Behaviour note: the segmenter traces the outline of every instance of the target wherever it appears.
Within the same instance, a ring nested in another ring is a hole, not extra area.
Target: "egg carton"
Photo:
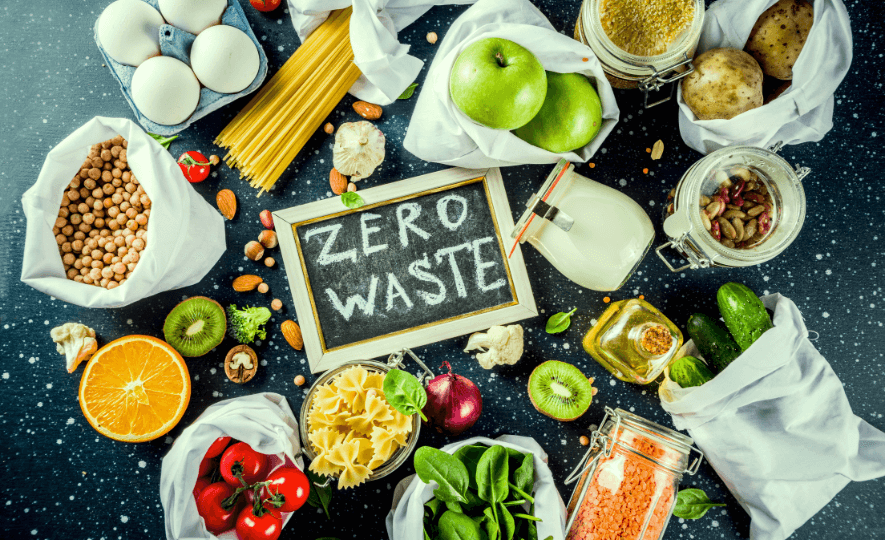
[[[268,61],[262,47],[251,28],[240,5],[237,0],[228,0],[228,6],[222,15],[221,24],[232,26],[246,33],[258,49],[260,66],[258,72],[252,83],[243,91],[233,94],[226,94],[215,92],[201,85],[199,104],[195,111],[184,122],[174,125],[164,125],[151,121],[137,108],[132,97],[131,84],[136,68],[116,61],[109,56],[98,39],[98,18],[94,27],[94,35],[95,41],[107,65],[120,85],[123,94],[133,111],[138,122],[149,132],[165,136],[169,136],[180,132],[196,121],[216,110],[236,100],[253,92],[259,88],[267,75]],[[175,58],[190,66],[190,48],[196,38],[195,35],[168,24],[164,24],[159,28],[161,54]],[[158,0],[141,0],[154,8],[159,12]]]

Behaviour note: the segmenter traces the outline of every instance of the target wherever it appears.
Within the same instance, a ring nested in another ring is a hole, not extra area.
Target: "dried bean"
[[[718,214],[722,203],[720,201],[716,200],[707,205],[705,209],[709,216],[713,216]]]
[[[700,198],[700,205],[704,207],[705,207],[711,203],[711,198],[705,195],[701,195]]]
[[[728,238],[733,240],[737,236],[737,232],[733,226],[728,220],[723,217],[717,217],[717,222],[719,223],[722,233]]]
[[[747,210],[746,214],[751,217],[755,217],[762,213],[765,209],[763,205],[757,205]]]
[[[736,218],[745,219],[748,215],[739,209],[731,209],[724,212],[723,217],[730,219]]]
[[[711,221],[706,211],[702,210],[700,213],[701,220],[704,226],[707,231],[710,231],[712,226]]]
[[[735,238],[738,242],[742,240],[745,234],[744,223],[740,217],[735,217],[730,220],[736,232]]]
[[[745,232],[743,238],[744,241],[751,239],[755,235],[757,228],[757,223],[758,223],[756,219],[751,219],[745,226]]]
[[[740,205],[732,204],[727,204],[726,207],[729,210],[740,210],[741,208],[741,206]]]
[[[735,248],[735,245],[733,241],[728,239],[726,239],[721,242],[724,247],[731,248]]]
[[[747,169],[743,167],[734,167],[730,172],[732,176],[735,176],[745,181],[749,180],[751,177],[751,172]]]
[[[711,233],[712,235],[717,241],[721,239],[721,234],[720,225],[718,221],[712,221],[711,224]]]

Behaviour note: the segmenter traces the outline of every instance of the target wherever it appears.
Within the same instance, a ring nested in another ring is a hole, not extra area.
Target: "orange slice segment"
[[[152,440],[165,434],[179,422],[189,402],[191,386],[188,370],[180,354],[167,343],[150,336],[132,335],[115,340],[98,350],[87,365],[82,377],[79,392],[80,407],[88,422],[100,433],[115,440],[127,442],[142,442]]]

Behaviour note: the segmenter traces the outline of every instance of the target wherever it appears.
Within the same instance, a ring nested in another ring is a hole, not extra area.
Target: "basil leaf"
[[[523,454],[523,460],[521,465],[513,472],[513,484],[526,493],[530,493],[533,491],[534,481],[534,473],[533,454]]]
[[[476,478],[476,471],[479,460],[488,447],[484,445],[468,445],[460,448],[454,453],[454,457],[460,460],[467,467],[469,478],[469,487],[473,489],[478,489]]]
[[[446,511],[439,520],[439,538],[442,540],[480,540],[481,538],[479,525],[471,518],[463,514],[451,511]]]
[[[708,510],[714,507],[721,506],[727,506],[723,503],[713,503],[702,489],[691,488],[680,490],[677,495],[677,502],[674,511],[674,516],[686,519],[698,519],[704,516]]]
[[[499,516],[499,525],[501,529],[501,540],[513,540],[516,527],[513,515],[509,511],[509,510],[500,503],[494,503],[497,505],[497,509]]]
[[[306,467],[304,471],[311,483],[309,495],[306,501],[309,505],[315,508],[322,508],[326,515],[327,519],[331,519],[329,509],[332,493],[332,483],[324,487],[319,487],[327,482],[327,478],[318,475]]]
[[[179,137],[179,135],[175,135],[170,137],[164,137],[164,136],[148,132],[146,133],[158,142],[164,148],[168,150],[170,146],[172,141],[173,141]]]
[[[355,192],[346,192],[341,195],[341,200],[344,205],[348,208],[353,209],[359,208],[365,205],[365,202],[359,194]]]
[[[397,99],[400,100],[405,100],[411,98],[414,93],[415,89],[418,87],[418,83],[413,83],[407,87],[404,91]]]
[[[397,369],[391,369],[385,376],[382,387],[383,394],[389,404],[402,414],[409,416],[418,413],[424,421],[428,421],[422,410],[426,403],[427,399],[426,391],[416,377],[404,371]]]
[[[509,476],[507,451],[501,446],[495,445],[486,450],[481,457],[477,466],[476,478],[478,486],[478,494],[481,499],[490,503],[503,502],[509,494],[508,476]]]
[[[414,457],[414,465],[416,473],[421,480],[427,483],[434,481],[440,486],[434,490],[434,495],[442,501],[461,502],[467,502],[466,494],[468,481],[468,474],[464,465],[450,454],[431,447],[423,446],[416,451]]]
[[[570,316],[578,309],[576,308],[567,313],[560,312],[550,317],[547,322],[545,329],[548,334],[554,334],[563,332],[570,326],[571,322]]]

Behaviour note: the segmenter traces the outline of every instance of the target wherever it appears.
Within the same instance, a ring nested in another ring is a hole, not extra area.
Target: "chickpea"
[[[66,225],[66,226],[62,228],[61,233],[67,237],[69,237],[72,235],[74,231],[74,227],[71,225]]]
[[[137,223],[142,226],[148,225],[147,224],[148,219],[146,215],[142,214],[137,214],[134,218],[136,222]]]
[[[96,187],[91,191],[91,195],[94,199],[98,199],[102,198],[104,194],[101,188],[100,187]]]
[[[71,243],[72,249],[73,251],[77,252],[81,252],[84,246],[84,243],[82,239],[76,239]]]
[[[119,283],[116,281],[110,280],[112,281],[108,281],[106,285],[105,284],[106,289],[111,290],[119,286]]]
[[[84,279],[82,275],[77,275],[73,277],[73,280],[77,282],[82,283],[84,282]]]
[[[116,218],[115,218],[118,224],[122,226],[126,224],[128,220],[127,216],[123,213],[119,213],[121,214],[118,214]]]
[[[64,255],[62,259],[64,264],[67,265],[73,265],[76,259],[75,255],[69,252]]]
[[[103,208],[103,203],[101,199],[96,199],[92,204],[93,209],[96,210],[102,210]]]
[[[116,206],[111,206],[110,208],[109,206],[107,213],[109,218],[115,218],[119,215],[120,211],[120,209]]]
[[[114,186],[109,183],[106,183],[102,188],[104,194],[107,195],[112,195],[115,191],[115,190]],[[110,177],[110,173],[106,172],[107,173],[109,177],[106,181],[109,182],[113,179]]]
[[[95,228],[103,228],[105,225],[105,220],[102,218],[96,218],[94,224]],[[105,233],[106,230],[101,231]]]
[[[126,226],[129,230],[134,231],[138,229],[139,227],[137,222],[131,219],[127,221]]]
[[[131,204],[126,200],[125,200],[118,205],[120,209],[121,212],[125,212],[127,210],[131,207]],[[125,195],[123,195],[124,199],[125,199],[129,198]]]
[[[117,144],[111,148],[110,152],[113,157],[116,158],[119,156],[123,148]]]
[[[102,272],[100,268],[93,268],[89,271],[89,275],[93,280],[97,280],[101,278]]]
[[[114,204],[116,205],[120,205],[124,200],[122,194],[118,193],[114,193],[111,198]],[[119,207],[118,210],[119,212]]]
[[[82,221],[82,215],[77,213],[70,215],[69,220],[72,225],[78,225],[83,222]]]
[[[138,213],[135,209],[130,207],[130,208],[126,210],[125,214],[127,218],[132,219],[134,219]]]
[[[85,284],[93,284],[93,280],[88,276],[83,276],[82,278],[82,282]]]
[[[127,266],[128,271],[131,272],[135,270],[136,264],[137,263],[131,262],[133,263],[128,263]]]
[[[102,177],[101,176],[102,170],[98,167],[100,167],[100,165],[97,167],[93,166],[93,167],[89,169],[88,174],[89,178],[93,180],[97,180]]]
[[[102,278],[99,283],[100,286],[106,288],[108,283],[110,282],[110,279],[108,278]]]
[[[117,247],[114,242],[111,238],[107,238],[108,241],[106,242],[104,246],[104,250],[110,253],[115,253],[117,249]]]
[[[107,253],[102,257],[102,261],[105,265],[109,265],[112,264],[112,260],[114,257],[113,253]]]
[[[81,241],[85,240],[86,236],[82,231],[76,231],[73,236],[75,240],[77,240]]]
[[[122,137],[123,136],[118,134],[109,141],[112,147],[113,146],[121,146],[125,147],[126,146],[125,141],[126,140]]]
[[[103,200],[103,205],[104,209],[109,209],[109,208],[113,207],[114,204],[111,198],[106,198],[104,199]]]
[[[72,249],[72,246],[70,242],[66,242],[61,245],[61,251],[64,253],[71,253]],[[73,264],[71,263],[65,263],[68,264]]]
[[[91,271],[91,266],[86,266],[81,269],[80,270],[80,275],[83,276],[88,276],[90,271]]]
[[[125,185],[124,188],[127,192],[131,194],[135,192],[137,188],[136,187],[134,183],[130,182]]]
[[[94,238],[98,236],[99,235],[98,231],[93,229],[89,231],[89,236],[90,238]]]
[[[139,230],[135,232],[136,239],[137,238],[144,238],[144,237],[146,234],[146,230]]]
[[[61,232],[59,227],[53,225],[52,230],[53,235],[57,235]]]
[[[95,220],[95,216],[91,213],[87,213],[83,214],[82,219],[83,223],[89,225],[93,224]]]
[[[93,230],[90,224],[85,223],[85,221],[79,225],[78,228],[80,232],[87,233],[91,233]]]
[[[125,278],[125,275],[120,273],[115,273],[112,279],[117,281],[121,280]]]
[[[102,251],[98,249],[93,249],[90,254],[93,260],[99,260],[103,255],[103,251]]]
[[[81,260],[84,267],[90,267],[93,260],[91,256],[87,253]]]
[[[141,238],[137,238],[132,242],[132,247],[137,251],[142,251],[146,246],[145,241]]]
[[[131,263],[136,263],[140,260],[140,255],[138,251],[133,249],[127,254],[130,258]]]
[[[106,237],[111,235],[111,231],[107,230],[100,230],[99,235],[103,237]]]
[[[69,200],[74,201],[79,200],[80,198],[80,192],[75,189],[73,189],[66,193],[66,194]]]
[[[65,208],[68,207],[71,203],[70,199],[68,198],[67,193],[64,193],[63,196],[61,206]]]
[[[125,246],[125,240],[121,235],[120,237],[119,235],[114,238],[113,242],[116,247],[121,247]]]
[[[84,198],[84,202],[90,209],[92,208],[95,201],[94,197],[87,193],[87,194]]]
[[[119,159],[126,163],[127,159],[127,145],[124,144],[124,149],[122,149],[119,155]]]
[[[121,258],[119,256],[115,256],[111,258],[111,264],[114,265],[121,262]]]
[[[143,214],[147,217],[151,216],[150,215],[150,208],[145,208],[145,211],[144,209]]]
[[[113,178],[112,182],[111,180],[111,185],[113,185],[115,189],[115,191],[120,188],[121,188],[122,184],[122,182],[121,178]]]
[[[80,270],[83,268],[83,264],[82,259],[75,259],[73,266],[75,269]]]
[[[56,237],[56,241],[59,246],[63,244],[67,239],[66,236],[65,236],[61,234],[57,234]]]
[[[68,209],[70,213],[77,213],[78,209],[78,205],[73,203],[72,203],[68,205]]]
[[[140,197],[140,201],[141,203],[145,208],[150,207],[151,203],[150,199],[146,194],[142,194]]]
[[[131,172],[130,171],[126,171],[124,170],[121,177],[124,182],[129,182],[132,176]]]
[[[125,229],[124,232],[129,234],[125,236],[125,241],[127,246],[132,246],[134,241],[137,237],[133,234],[127,229]]]
[[[103,268],[104,264],[103,260],[93,260],[91,264],[92,269],[99,269]]]
[[[94,238],[89,238],[85,243],[86,247],[87,247],[91,250],[97,248],[98,244],[98,240]]]
[[[77,178],[81,179],[85,179],[89,178],[89,169],[92,167],[85,167],[80,169],[79,174]],[[71,184],[73,187],[73,180]]]
[[[68,205],[63,205],[65,206],[60,207],[58,215],[58,217],[63,219],[69,217],[70,213],[68,208],[65,207]]]
[[[108,161],[112,160],[113,157],[111,151],[105,147],[105,149],[100,152],[100,156],[103,161]]]

